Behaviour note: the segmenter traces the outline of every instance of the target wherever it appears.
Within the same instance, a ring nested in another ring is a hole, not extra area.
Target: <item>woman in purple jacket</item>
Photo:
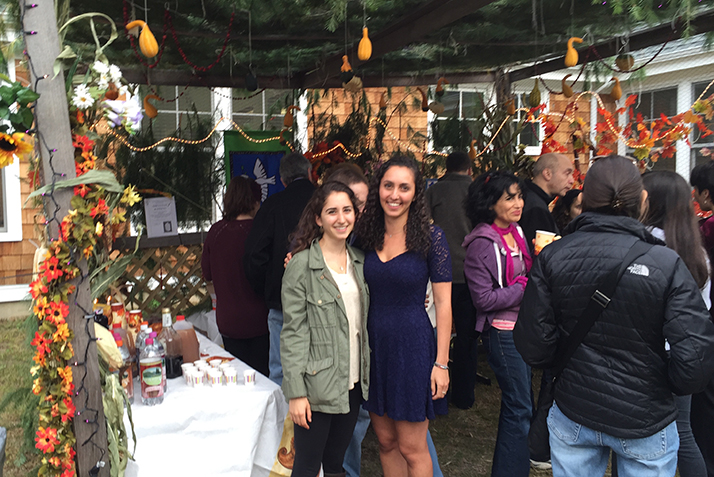
[[[463,243],[466,253],[464,271],[473,302],[477,311],[476,331],[480,332],[488,354],[488,361],[495,374],[502,392],[498,431],[491,475],[495,477],[528,477],[530,466],[527,438],[532,414],[531,389],[531,371],[514,346],[513,331],[526,284],[531,261],[523,233],[517,223],[521,217],[524,202],[521,181],[511,173],[496,171],[481,175],[470,185],[466,202],[466,212],[474,227]]]

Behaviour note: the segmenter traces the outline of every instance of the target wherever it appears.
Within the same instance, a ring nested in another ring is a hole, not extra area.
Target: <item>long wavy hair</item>
[[[705,284],[708,277],[706,258],[691,198],[691,190],[684,179],[677,173],[669,171],[646,172],[642,177],[644,188],[648,191],[649,203],[649,209],[643,220],[644,225],[658,227],[664,231],[667,246],[675,251],[682,259],[700,288]]]
[[[309,202],[308,202],[294,231],[289,237],[289,242],[291,245],[291,252],[293,255],[310,247],[311,243],[316,239],[322,238],[322,229],[317,225],[316,220],[321,214],[328,197],[332,194],[342,192],[348,195],[354,209],[355,215],[355,222],[358,217],[359,211],[356,197],[349,187],[340,182],[332,181],[325,183],[317,188]]]
[[[430,219],[425,198],[425,182],[415,160],[404,156],[395,156],[384,163],[372,178],[364,211],[357,225],[357,236],[362,247],[366,250],[380,250],[384,247],[385,219],[384,211],[381,205],[379,194],[381,182],[387,170],[392,167],[406,167],[412,172],[415,186],[415,194],[409,208],[406,229],[406,249],[427,256],[431,243]]]
[[[558,199],[552,211],[552,215],[561,234],[566,227],[573,219],[570,214],[571,212],[571,208],[577,197],[581,195],[582,190],[578,189],[571,189],[562,197]]]
[[[464,202],[466,215],[474,228],[481,223],[493,224],[497,215],[493,208],[503,195],[504,192],[509,190],[513,184],[516,184],[521,192],[525,193],[522,181],[512,173],[505,171],[495,171],[491,172],[487,172],[477,177],[469,186],[467,196]]]

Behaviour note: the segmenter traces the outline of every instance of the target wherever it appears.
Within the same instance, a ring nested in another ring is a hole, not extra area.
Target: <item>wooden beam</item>
[[[60,52],[60,46],[53,2],[38,2],[33,8],[21,7],[26,9],[22,30],[37,32],[25,36],[27,54],[30,64],[31,81],[40,95],[35,107],[37,144],[42,156],[43,183],[47,184],[76,177],[74,156],[64,78],[61,74],[53,78],[53,62]],[[78,286],[69,304],[69,314],[65,320],[74,332],[72,344],[76,356],[72,360],[85,364],[73,368],[73,380],[78,393],[73,399],[77,410],[83,410],[81,417],[75,417],[73,423],[76,440],[76,451],[77,475],[86,476],[101,461],[107,464],[96,475],[109,477],[109,459],[106,426],[103,407],[96,345],[94,341],[93,319],[88,327],[82,309],[92,310],[89,281],[77,278],[73,283]],[[68,212],[73,191],[71,187],[53,192],[54,199],[45,197],[45,212],[49,219],[55,218],[60,221]],[[78,265],[83,276],[87,274],[87,260],[82,260]],[[57,238],[57,224],[53,223],[48,232],[51,238]]]
[[[403,17],[382,31],[378,32],[371,37],[373,49],[370,61],[422,39],[431,33],[460,19],[495,1],[496,0],[432,0]],[[327,59],[322,67],[314,71],[305,73],[302,82],[303,88],[321,88],[328,79],[339,76],[342,63],[342,54],[338,54]],[[352,66],[356,67],[364,63],[357,58],[350,58]]]
[[[635,33],[629,37],[629,44],[630,52],[661,44],[681,37],[684,25],[678,24],[673,31],[671,23],[665,23],[652,28]],[[565,68],[564,63],[565,54],[530,66],[509,72],[510,81],[514,82]],[[692,20],[690,24],[698,34],[714,30],[714,12],[708,12]],[[610,39],[591,46],[596,49],[600,58],[607,58],[617,55],[619,46],[614,39]],[[579,65],[599,61],[599,57],[592,52],[588,53],[590,47],[579,48]]]
[[[435,84],[440,76],[446,76],[450,83],[457,84],[490,83],[494,81],[494,76],[491,71],[484,72],[469,72],[453,73],[441,75],[431,74],[390,76],[372,75],[361,76],[364,87],[384,87],[430,85]],[[208,75],[200,77],[187,70],[160,70],[151,72],[151,84],[156,86],[163,85],[171,85],[205,87],[220,87],[245,88],[244,76],[216,76]],[[303,89],[301,78],[289,78],[275,76],[265,77],[260,76],[258,80],[259,87],[273,89]],[[122,74],[127,81],[134,84],[147,84],[147,77],[143,71],[135,69],[123,69]],[[338,88],[343,86],[338,76],[329,79],[323,84],[319,85],[320,88]]]

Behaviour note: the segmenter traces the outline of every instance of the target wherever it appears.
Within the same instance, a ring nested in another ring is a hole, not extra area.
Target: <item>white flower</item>
[[[109,72],[109,66],[105,63],[98,60],[93,63],[92,68],[94,71],[100,74],[105,74]]]
[[[77,86],[76,86],[74,90],[75,97],[76,96],[88,96],[89,94],[89,87],[85,84],[81,84]]]
[[[122,76],[120,68],[117,66],[113,64],[109,66],[108,72],[111,78],[111,81],[115,83],[120,83],[121,78]]]
[[[109,75],[105,73],[101,73],[97,85],[100,90],[104,90],[108,89],[109,85]]]
[[[94,104],[94,100],[88,92],[85,94],[77,94],[72,98],[72,102],[74,106],[81,110],[87,109]]]
[[[115,85],[118,89],[119,93],[119,97],[126,95],[129,97],[129,90],[128,86],[124,85],[116,84]]]

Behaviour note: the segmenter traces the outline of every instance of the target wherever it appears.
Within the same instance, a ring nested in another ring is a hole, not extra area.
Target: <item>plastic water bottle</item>
[[[149,328],[147,322],[142,322],[141,324],[139,333],[137,335],[135,343],[136,351],[137,363],[139,360],[141,351],[145,345],[145,341],[149,336]]]
[[[166,355],[165,350],[161,342],[157,338],[157,332],[151,332],[149,336],[151,338],[154,340],[153,344],[157,347],[162,359],[162,385],[165,394],[167,391],[166,365]]]
[[[164,399],[163,358],[162,353],[152,337],[146,339],[145,345],[141,353],[140,360],[141,391],[142,403],[149,406],[157,405],[162,403]]]
[[[126,345],[119,334],[115,333],[114,337],[122,359],[122,365],[118,371],[119,379],[122,386],[127,395],[130,404],[133,404],[134,400],[134,387],[132,370],[133,372],[133,356],[129,351]]]

